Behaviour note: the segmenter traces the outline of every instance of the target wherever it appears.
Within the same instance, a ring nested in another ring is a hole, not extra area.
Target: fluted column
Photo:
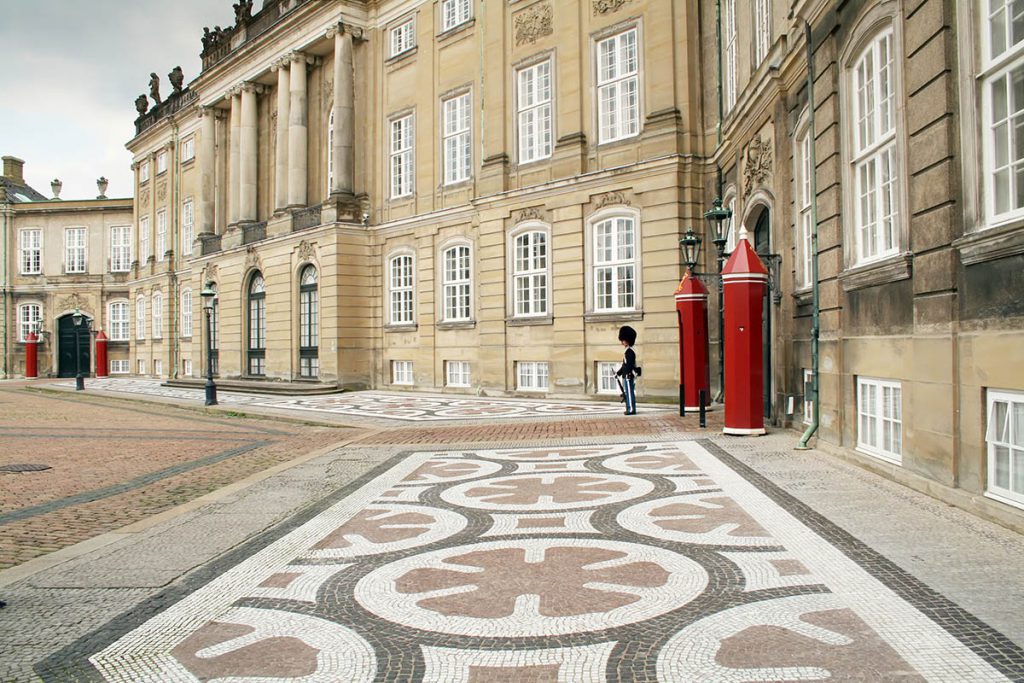
[[[332,153],[334,164],[331,194],[352,194],[354,190],[354,117],[353,52],[353,38],[351,32],[339,27],[335,35],[334,68],[334,128]]]
[[[258,151],[257,93],[255,84],[246,83],[242,86],[241,103],[240,146],[239,221],[255,221],[257,217],[257,157]]]
[[[274,65],[277,72],[277,108],[275,162],[275,210],[283,210],[289,203],[289,122],[290,100],[289,69],[287,60]]]
[[[240,139],[241,117],[241,98],[240,91],[236,89],[231,94],[230,125],[230,137],[228,167],[228,225],[235,225],[239,222],[240,176]]]
[[[199,223],[197,233],[213,233],[215,229],[215,202],[214,198],[215,186],[215,114],[213,109],[209,107],[200,107],[199,111],[200,119],[200,138],[198,152],[198,165],[200,170],[199,207],[198,213]]]
[[[298,207],[307,205],[307,173],[308,157],[307,148],[308,144],[307,133],[307,88],[306,55],[297,52],[290,55],[290,99],[288,139],[289,173],[289,205]]]

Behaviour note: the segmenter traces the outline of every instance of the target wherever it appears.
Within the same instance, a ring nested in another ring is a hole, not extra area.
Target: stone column
[[[215,113],[211,107],[200,107],[199,111],[200,119],[200,142],[198,150],[198,164],[200,171],[198,226],[197,234],[215,233],[215,203],[214,199],[215,185]]]
[[[353,38],[351,32],[340,27],[335,34],[334,57],[334,89],[333,166],[333,176],[330,193],[352,195],[354,190],[354,96],[353,73]]]
[[[306,55],[299,52],[290,54],[290,101],[288,138],[289,172],[289,206],[304,207],[307,203],[307,173],[308,157],[307,148],[308,144],[307,129],[307,88]]]
[[[236,89],[231,92],[230,129],[230,137],[228,167],[228,225],[234,225],[239,222],[240,177],[240,140],[241,118],[241,98],[240,91]]]
[[[241,101],[239,197],[239,221],[244,222],[255,221],[257,217],[257,166],[258,144],[257,99],[256,84],[246,83],[242,87]]]
[[[277,86],[277,107],[275,165],[275,211],[280,211],[287,207],[289,200],[289,141],[290,81],[288,63],[285,59],[275,64],[278,79]]]

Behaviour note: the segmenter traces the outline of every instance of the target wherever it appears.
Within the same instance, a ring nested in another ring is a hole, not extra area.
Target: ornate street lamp
[[[679,240],[683,256],[683,262],[691,273],[694,273],[694,269],[699,260],[700,248],[701,248],[702,238],[690,227],[686,232],[683,239]]]
[[[72,316],[75,331],[76,349],[76,391],[81,391],[85,389],[83,371],[81,365],[81,352],[80,348],[81,334],[83,327],[88,335],[90,323],[88,317],[82,314],[79,308],[76,308]]]
[[[723,290],[721,274],[725,259],[725,249],[728,239],[728,231],[727,222],[732,216],[732,210],[723,206],[720,196],[713,199],[712,208],[704,214],[714,236],[711,240],[717,249],[718,315],[718,343],[719,365],[719,393],[718,400],[724,402],[724,323]]]
[[[212,317],[217,294],[212,282],[208,281],[200,293],[202,299],[206,322],[206,341],[207,377],[205,387],[205,405],[217,405],[217,390],[213,378],[212,337]]]

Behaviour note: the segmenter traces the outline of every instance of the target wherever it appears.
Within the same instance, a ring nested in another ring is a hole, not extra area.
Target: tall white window
[[[186,288],[181,291],[180,315],[181,313],[181,337],[191,337],[193,333],[192,289]]]
[[[162,370],[162,359],[153,359],[153,374],[158,377],[160,377],[163,375]]]
[[[116,359],[110,361],[110,372],[112,375],[127,374],[129,373],[129,360],[125,359]]]
[[[552,104],[551,59],[519,71],[517,77],[517,90],[519,162],[525,163],[552,156]]]
[[[146,305],[144,295],[139,295],[136,299],[136,305],[135,309],[136,313],[136,340],[144,340],[146,337]]]
[[[152,337],[154,340],[162,338],[162,315],[163,311],[162,300],[162,293],[157,292],[152,295]]]
[[[157,154],[156,161],[156,172],[158,175],[167,171],[167,151],[162,151]]]
[[[406,21],[394,27],[390,31],[390,47],[389,56],[393,57],[403,53],[415,47],[414,22],[413,18]]]
[[[896,464],[901,464],[902,440],[902,420],[901,385],[896,382],[860,377],[857,383],[858,405],[858,450]]]
[[[130,270],[131,262],[131,230],[130,226],[116,226],[111,228],[110,233],[110,272],[126,272]]]
[[[471,158],[470,112],[471,98],[469,92],[443,101],[443,133],[444,179],[445,185],[467,180],[470,176]]]
[[[531,362],[521,361],[516,363],[517,390],[524,391],[547,391],[549,388],[549,365],[545,362]]]
[[[723,76],[722,92],[723,102],[723,109],[727,114],[735,106],[737,99],[737,41],[736,18],[736,0],[723,0],[722,4]]]
[[[446,386],[455,387],[467,387],[471,386],[470,379],[470,364],[466,361],[445,361],[446,375]]]
[[[470,18],[471,7],[470,0],[442,0],[442,31],[448,30],[468,21]]]
[[[1024,393],[1020,392],[989,390],[987,394],[987,419],[986,440],[988,451],[988,495],[1018,506],[1024,506]]]
[[[445,250],[443,256],[443,295],[444,321],[467,321],[471,319],[471,292],[472,288],[470,248],[464,245],[459,245]]]
[[[389,264],[389,322],[393,325],[412,324],[414,320],[414,297],[413,256],[406,254],[391,257]]]
[[[193,367],[191,359],[182,359],[182,375],[185,377],[191,377],[193,373]]]
[[[195,135],[187,137],[182,143],[181,150],[181,158],[182,162],[192,161],[195,155]]]
[[[167,249],[167,214],[165,210],[159,210],[156,216],[156,261],[164,261]]]
[[[541,231],[530,231],[518,235],[514,242],[514,262],[513,284],[515,316],[530,316],[543,315],[548,312],[548,292],[547,277],[548,257],[547,234]]]
[[[401,118],[392,120],[390,124],[391,137],[390,156],[390,189],[392,198],[403,197],[412,194],[413,190],[414,169],[413,164],[413,116],[410,114]]]
[[[631,29],[598,42],[597,47],[599,138],[602,143],[633,136],[639,133],[639,65],[636,29]]]
[[[126,301],[118,301],[116,302],[111,302],[108,307],[108,328],[111,341],[128,341],[130,336],[129,303]]]
[[[755,66],[759,65],[767,56],[771,46],[772,35],[771,34],[771,15],[770,0],[754,0],[754,17],[755,39],[754,62]]]
[[[334,144],[335,122],[335,111],[332,109],[329,117],[327,129],[327,193],[331,194],[334,184]]]
[[[620,393],[616,373],[621,364],[614,362],[597,362],[597,394],[616,394]]]
[[[314,378],[319,376],[319,357],[318,353],[319,329],[319,308],[318,271],[314,265],[306,265],[302,271],[300,278],[299,303],[300,361],[300,376],[307,378]]]
[[[813,265],[813,218],[812,175],[815,171],[812,167],[812,140],[808,129],[798,138],[797,147],[797,160],[798,164],[797,183],[797,195],[799,215],[798,220],[798,282],[801,287],[808,287],[812,285]]]
[[[414,383],[413,374],[413,361],[397,361],[391,361],[392,377],[392,384],[405,385],[411,385]]]
[[[147,365],[145,359],[137,359],[137,374],[142,375],[147,375]]]
[[[149,181],[150,177],[150,165],[148,161],[144,161],[139,164],[139,183],[145,183]]]
[[[181,253],[184,255],[191,255],[193,250],[194,230],[194,204],[193,199],[189,198],[184,201],[182,206],[181,227]]]
[[[609,311],[630,310],[635,307],[635,220],[630,217],[614,217],[599,221],[594,225],[593,232],[594,254],[594,311]]]
[[[735,248],[737,241],[737,236],[735,210],[736,198],[734,195],[727,198],[723,205],[729,210],[729,216],[726,220],[726,233],[727,239],[724,251],[725,254],[731,254]]]
[[[18,342],[25,342],[29,333],[37,331],[42,318],[42,308],[40,304],[36,303],[29,303],[18,306]]]
[[[42,231],[39,229],[24,229],[19,231],[20,265],[20,274],[27,275],[41,274],[42,240]]]
[[[248,342],[248,371],[250,375],[261,376],[265,375],[266,337],[266,303],[265,282],[261,273],[257,272],[253,276],[250,283],[248,299],[248,321],[249,325]]]
[[[140,264],[145,264],[151,256],[150,245],[150,220],[148,216],[142,216],[139,220],[139,258]]]
[[[896,253],[898,246],[898,194],[900,185],[896,143],[895,70],[893,56],[893,32],[889,29],[876,36],[854,62],[852,81],[854,121],[853,141],[854,211],[857,262],[869,262]]]
[[[1024,215],[1024,7],[1020,1],[988,0],[982,4],[987,11],[981,26],[980,44],[984,46],[981,72],[984,175],[987,221],[988,225],[997,225]]]
[[[86,245],[87,232],[86,228],[65,228],[65,273],[86,273],[87,258]]]

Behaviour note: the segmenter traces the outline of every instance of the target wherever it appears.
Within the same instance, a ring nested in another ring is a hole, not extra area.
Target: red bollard
[[[763,412],[763,358],[762,307],[768,276],[768,271],[747,240],[746,229],[740,231],[738,243],[722,270],[724,295],[725,393],[724,434],[737,435],[765,435]]]
[[[701,397],[709,395],[708,315],[707,310],[708,291],[702,282],[691,273],[687,272],[675,293],[675,297],[679,326],[680,354],[680,400],[687,410],[698,410],[701,406]]]
[[[25,374],[26,378],[38,378],[38,336],[33,332],[29,332],[26,337],[25,346],[26,357]]]
[[[95,377],[106,377],[109,375],[108,364],[107,344],[108,340],[104,332],[100,331],[96,336],[95,340],[96,358],[96,364]]]

